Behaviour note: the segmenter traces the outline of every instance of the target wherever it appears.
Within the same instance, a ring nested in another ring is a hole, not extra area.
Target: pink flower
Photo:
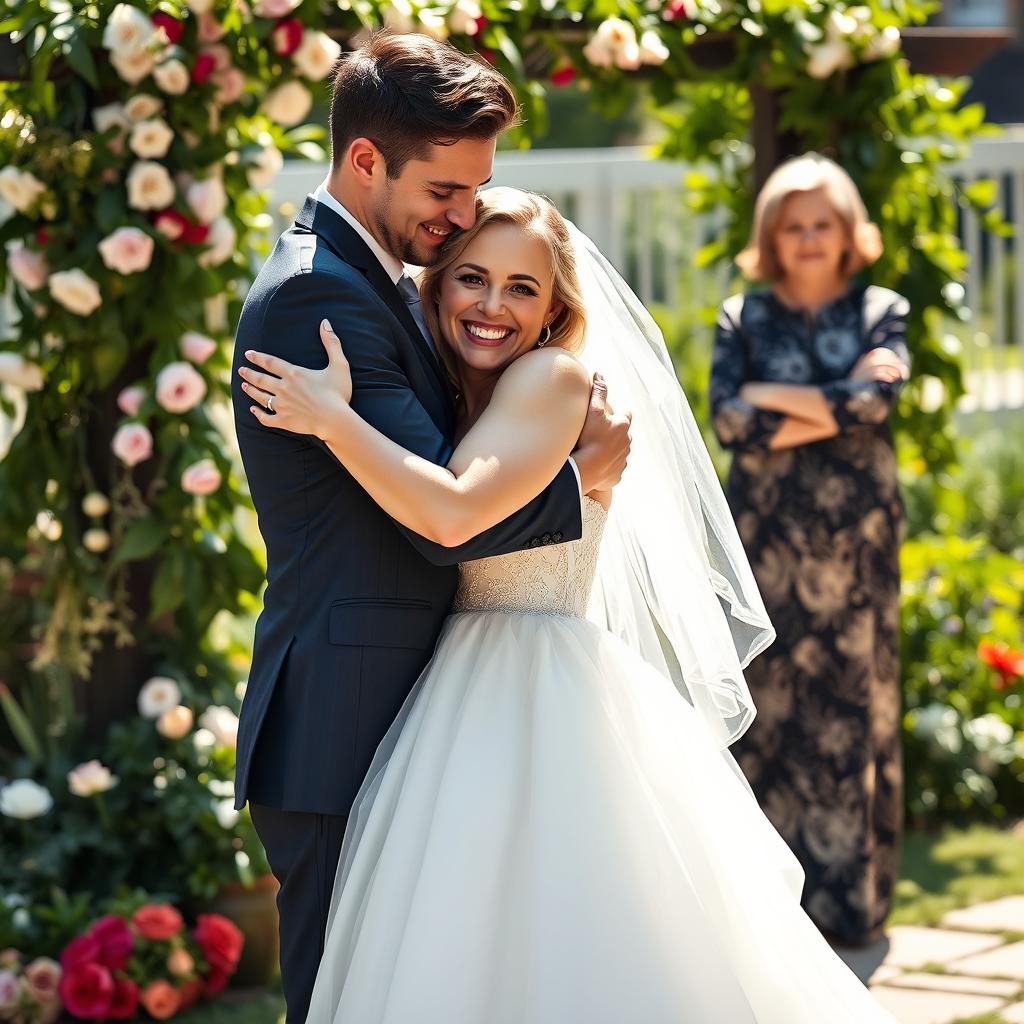
[[[223,37],[225,32],[224,28],[216,18],[207,11],[199,15],[197,33],[199,42],[203,44],[213,43]]]
[[[151,433],[144,425],[136,423],[129,423],[121,426],[114,435],[111,447],[114,454],[124,463],[129,466],[134,466],[151,457],[153,450],[153,439]]]
[[[58,988],[62,974],[62,970],[59,964],[49,958],[39,957],[26,967],[24,973],[24,980],[29,993],[37,1002],[44,1003],[52,1002],[58,998]]]
[[[242,71],[236,67],[230,67],[213,75],[213,80],[217,87],[214,101],[223,106],[236,102],[241,98],[245,91],[246,77]]]
[[[565,87],[575,79],[576,75],[576,70],[572,64],[566,64],[553,71],[550,77],[551,83],[556,87]]]
[[[48,280],[49,268],[45,257],[42,253],[29,249],[24,246],[19,246],[12,251],[8,258],[8,265],[13,277],[24,287],[29,290],[35,290],[44,286]]]
[[[126,978],[115,978],[114,983],[114,990],[111,1004],[108,1014],[110,1020],[131,1020],[136,1018],[140,994],[138,986],[134,981]]]
[[[125,275],[148,269],[151,263],[154,249],[154,240],[150,235],[138,228],[132,227],[121,227],[100,242],[98,247],[104,263],[107,267]]]
[[[132,417],[136,416],[142,403],[146,397],[147,393],[143,387],[136,385],[123,388],[117,398],[117,403],[120,410],[125,414]]]
[[[270,18],[281,18],[290,13],[298,6],[301,0],[258,0],[253,9],[254,14],[259,17]]]
[[[196,84],[201,84],[208,80],[215,68],[215,60],[213,56],[208,53],[200,53],[197,57],[192,70],[192,81]]]
[[[65,948],[61,954],[61,965],[65,973],[85,965],[94,963],[98,961],[101,948],[99,943],[91,934],[85,933],[72,940]]]
[[[166,963],[167,969],[170,973],[176,977],[183,977],[192,973],[195,967],[194,959],[188,951],[181,947],[173,949],[169,955]]]
[[[206,382],[190,363],[178,361],[168,364],[159,373],[156,380],[156,398],[160,405],[170,413],[186,413],[200,403],[207,393]]]
[[[163,30],[170,44],[175,45],[179,42],[185,30],[184,23],[170,15],[159,11],[151,16],[152,22]]]
[[[207,495],[213,493],[220,487],[222,479],[221,474],[212,459],[204,459],[187,468],[184,472],[181,479],[181,488],[187,493],[194,495]]]
[[[66,1008],[73,1016],[87,1020],[101,1020],[107,1016],[112,1003],[114,992],[114,985],[112,977],[108,969],[96,963],[87,963],[66,972],[60,981],[60,996]]]
[[[10,1019],[8,1015],[16,1009],[20,999],[20,983],[16,974],[11,970],[0,970],[0,1012],[4,1020]]]
[[[217,343],[214,339],[195,331],[188,331],[180,338],[180,349],[185,358],[191,362],[198,365],[203,363],[217,350]]]
[[[134,946],[134,936],[124,919],[116,915],[107,915],[96,921],[89,930],[89,934],[100,944],[99,962],[113,970],[124,970]]]

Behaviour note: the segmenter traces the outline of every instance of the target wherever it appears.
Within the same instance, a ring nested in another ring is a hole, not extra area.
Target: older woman
[[[794,851],[806,872],[804,907],[822,930],[840,943],[865,944],[881,933],[897,875],[901,812],[898,549],[903,529],[903,509],[888,418],[909,368],[906,299],[887,289],[855,283],[851,276],[881,255],[881,240],[850,177],[832,161],[812,153],[785,163],[772,174],[757,199],[751,243],[736,261],[747,274],[769,286],[730,297],[719,311],[710,392],[714,429],[722,445],[735,451],[726,491],[779,639],[749,667],[747,678],[760,714],[734,750],[766,813]]]

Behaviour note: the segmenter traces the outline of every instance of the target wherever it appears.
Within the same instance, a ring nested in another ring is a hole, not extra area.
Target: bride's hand
[[[263,425],[300,434],[324,436],[333,413],[350,404],[352,393],[351,371],[340,341],[327,319],[320,324],[320,337],[328,356],[328,365],[322,370],[314,370],[292,364],[283,359],[252,350],[245,352],[246,359],[268,373],[262,373],[247,367],[240,367],[238,372],[243,379],[242,390],[257,403],[249,410]]]

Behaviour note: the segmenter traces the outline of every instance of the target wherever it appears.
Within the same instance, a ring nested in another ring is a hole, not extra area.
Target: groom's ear
[[[351,142],[346,153],[345,163],[350,174],[355,178],[356,182],[366,187],[372,184],[375,179],[379,181],[386,175],[386,167],[383,156],[372,141],[360,136]]]

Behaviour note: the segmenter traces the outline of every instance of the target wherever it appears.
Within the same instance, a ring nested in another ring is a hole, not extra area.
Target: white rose
[[[298,48],[292,55],[293,62],[303,76],[312,80],[319,81],[327,77],[341,53],[340,45],[324,33],[308,29],[303,33],[302,42]]]
[[[670,52],[655,29],[648,29],[641,36],[639,42],[639,54],[641,62],[648,65],[661,65],[670,57]]]
[[[115,55],[133,54],[150,44],[156,31],[154,24],[143,11],[129,4],[122,3],[117,5],[111,13],[105,26],[102,41],[103,46]]]
[[[239,817],[239,813],[233,806],[234,802],[232,798],[219,800],[214,802],[214,811],[218,822],[221,827],[226,830],[233,829],[237,822]]]
[[[247,167],[247,176],[250,186],[254,188],[262,188],[269,187],[282,168],[284,163],[283,154],[274,146],[263,146]]]
[[[52,796],[46,788],[29,779],[16,779],[0,790],[0,813],[10,817],[25,820],[33,819],[49,812],[53,805]]]
[[[232,748],[236,746],[237,738],[238,720],[234,713],[227,707],[214,705],[207,708],[200,717],[199,725],[210,732],[218,744]]]
[[[282,126],[291,127],[303,121],[312,107],[312,97],[308,89],[297,81],[290,81],[269,92],[262,103],[262,109],[267,116]]]
[[[66,308],[77,315],[88,316],[102,304],[102,297],[98,283],[78,268],[53,273],[50,277],[48,284],[51,295]]]
[[[140,690],[138,697],[138,710],[143,717],[151,719],[157,719],[166,712],[178,706],[181,702],[181,694],[179,686],[173,678],[156,676],[149,679]]]
[[[227,205],[227,196],[222,181],[217,177],[213,176],[194,182],[187,188],[186,199],[189,206],[199,221],[205,224],[211,224],[224,213]]]
[[[37,391],[42,389],[44,385],[44,379],[40,367],[17,353],[7,351],[0,353],[0,384],[6,384],[14,386],[26,391]]]
[[[99,554],[108,550],[111,544],[111,536],[107,530],[100,528],[91,528],[84,533],[83,538],[83,545],[87,551],[95,554]]]
[[[899,52],[901,48],[901,32],[896,26],[886,26],[883,30],[870,39],[863,52],[863,59],[867,62],[889,58]]]
[[[41,288],[46,284],[49,272],[48,264],[43,253],[29,249],[22,244],[12,249],[8,257],[8,265],[12,275],[16,281],[28,290],[36,290]]]
[[[126,83],[134,85],[146,78],[155,68],[157,57],[151,50],[141,49],[128,53],[113,53],[110,58],[110,62],[115,68],[120,76]]]
[[[110,770],[99,761],[94,759],[79,765],[68,773],[67,778],[70,791],[76,796],[88,797],[108,791],[118,783],[118,778],[112,774]]]
[[[300,5],[303,0],[258,0],[252,11],[259,17],[279,19],[284,17]]]
[[[46,190],[46,186],[29,171],[20,171],[16,168],[8,166],[0,170],[0,197],[20,212],[26,212],[33,206]]]
[[[222,264],[232,256],[236,250],[237,238],[235,229],[230,221],[225,217],[219,217],[211,226],[207,241],[208,249],[199,255],[198,261],[201,266],[214,266]]]
[[[105,516],[108,512],[110,508],[110,501],[103,493],[94,491],[89,493],[83,498],[82,507],[83,513],[91,518],[99,518]]]
[[[175,186],[168,171],[163,165],[150,161],[138,161],[133,165],[126,179],[129,203],[133,208],[142,210],[155,209],[164,209],[173,203],[175,196]]]
[[[153,447],[153,439],[151,433],[145,425],[137,423],[127,423],[118,428],[112,440],[111,447],[112,452],[126,465],[133,466],[147,459],[152,455]]]
[[[482,15],[482,11],[477,0],[458,0],[448,14],[448,25],[452,32],[458,34],[473,35],[477,33],[477,21]]]
[[[156,724],[157,731],[166,738],[175,740],[183,738],[191,730],[193,723],[193,713],[187,706],[179,705],[164,712],[159,717]]]
[[[129,140],[129,147],[138,156],[144,158],[160,158],[166,154],[174,138],[174,132],[165,121],[159,118],[137,122],[133,127]]]
[[[123,111],[128,120],[132,122],[144,121],[157,115],[163,109],[163,101],[158,97],[147,94],[139,94],[132,97],[124,104]]]
[[[183,95],[187,90],[190,83],[190,78],[188,70],[184,63],[176,59],[170,59],[157,66],[153,72],[153,77],[158,87],[164,92],[170,95]]]
[[[423,9],[417,12],[418,30],[438,41],[444,41],[448,38],[449,32],[447,23],[442,15],[435,11]]]
[[[104,263],[107,267],[125,275],[146,270],[150,266],[154,250],[154,238],[137,227],[122,227],[100,242],[98,248]]]
[[[206,395],[207,387],[205,380],[190,363],[178,361],[168,364],[158,374],[156,380],[156,400],[166,410],[173,413],[186,413],[199,404]]]
[[[61,538],[63,530],[61,521],[55,517],[54,513],[50,510],[43,510],[36,515],[35,526],[36,530],[46,539],[52,542],[56,542]]]
[[[414,32],[417,28],[417,22],[411,6],[408,0],[393,0],[380,8],[380,14],[384,27],[396,33],[405,34]]]
[[[830,77],[837,71],[851,67],[853,63],[852,52],[848,43],[842,40],[834,40],[815,45],[809,48],[808,53],[807,73],[812,77],[818,79],[825,79]]]
[[[130,121],[122,104],[114,102],[94,109],[92,113],[94,125],[97,131],[101,133],[105,132],[113,126],[123,130],[130,127]]]

